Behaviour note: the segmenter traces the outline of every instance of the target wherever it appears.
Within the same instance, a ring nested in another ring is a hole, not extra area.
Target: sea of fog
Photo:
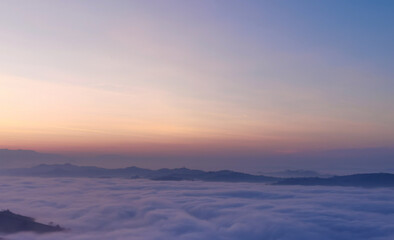
[[[19,214],[36,218],[38,222],[46,223],[53,222],[69,229],[67,232],[41,235],[23,233],[5,236],[6,239],[52,239],[72,240],[77,239],[107,240],[146,239],[167,239],[224,240],[239,239],[244,240],[299,239],[304,240],[347,239],[394,239],[394,189],[384,188],[374,189],[343,187],[274,186],[251,183],[219,183],[191,181],[173,182],[163,182],[144,180],[106,179],[34,178],[0,177],[0,208],[7,209]]]

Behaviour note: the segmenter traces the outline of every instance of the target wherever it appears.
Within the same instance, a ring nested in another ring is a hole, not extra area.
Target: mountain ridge
[[[67,163],[65,164],[42,164],[29,168],[24,168],[4,169],[0,170],[0,175],[4,176],[53,177],[112,178],[139,179],[147,179],[159,181],[196,181],[219,182],[245,182],[264,183],[278,185],[333,186],[379,187],[394,187],[394,174],[388,173],[363,173],[339,176],[321,177],[300,177],[294,178],[274,177],[263,175],[256,175],[228,170],[211,171],[207,171],[184,168],[163,168],[155,170],[141,168],[134,166],[123,168],[110,169],[93,166],[79,166]]]
[[[227,170],[215,171],[207,171],[184,168],[177,168],[171,169],[167,168],[163,168],[156,170],[141,168],[133,166],[131,167],[111,169],[103,168],[92,166],[79,166],[67,163],[68,164],[42,164],[29,168],[22,168],[6,169],[0,170],[0,175],[7,176],[21,176],[44,177],[77,177],[100,178],[141,178],[155,180],[191,180],[214,181],[243,182],[273,182],[278,180],[278,178],[250,174]]]
[[[273,184],[276,185],[292,185],[315,186],[347,186],[370,187],[394,187],[394,174],[388,173],[359,173],[361,174],[356,174],[340,176],[336,176],[325,178],[318,177],[300,178],[291,178],[283,179]]]

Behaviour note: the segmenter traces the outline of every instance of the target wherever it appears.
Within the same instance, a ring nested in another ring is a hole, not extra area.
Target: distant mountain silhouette
[[[56,154],[42,153],[30,150],[18,150],[0,149],[0,164],[1,168],[20,167],[32,166],[47,162],[57,163],[61,163],[72,162],[75,160],[69,157]]]
[[[101,168],[92,166],[78,166],[70,164],[56,164],[54,165],[42,164],[31,168],[26,168],[6,169],[0,170],[0,175],[15,176],[53,177],[77,177],[100,178],[142,178],[156,180],[190,180],[213,181],[236,182],[274,182],[278,180],[277,178],[249,174],[226,170],[218,171],[212,171],[208,172],[200,170],[195,170],[184,168],[169,169],[165,168],[157,170],[153,170],[135,167],[112,169]]]
[[[311,177],[283,178],[260,175],[255,175],[227,170],[215,171],[208,171],[196,170],[185,168],[179,168],[171,169],[165,168],[157,170],[153,170],[135,167],[131,167],[115,169],[109,169],[90,166],[80,166],[69,164],[56,164],[54,165],[42,164],[31,168],[26,168],[6,169],[0,170],[0,175],[7,176],[20,176],[43,177],[74,177],[97,178],[119,178],[136,179],[140,178],[161,181],[182,181],[180,180],[195,181],[226,182],[253,182],[270,183],[280,185],[313,185],[336,186],[350,186],[373,187],[394,187],[394,174],[386,173],[379,173],[359,174],[340,176],[324,177]]]
[[[39,233],[45,233],[63,231],[64,229],[57,225],[56,226],[48,225],[36,222],[33,218],[28,217],[16,214],[8,210],[0,211],[0,232],[9,234],[10,233],[14,233],[27,231]]]
[[[286,171],[269,172],[261,173],[267,176],[277,177],[282,178],[296,178],[315,177],[330,177],[333,175],[323,174],[322,174],[318,172],[310,170],[284,170]]]
[[[274,182],[278,180],[277,178],[264,176],[260,175],[254,175],[243,173],[225,170],[219,171],[212,171],[208,172],[200,171],[194,171],[195,172],[183,173],[171,173],[151,179],[154,180],[159,180],[163,181],[168,180],[168,181],[185,180],[199,180],[203,181],[222,182]]]
[[[365,172],[383,172],[394,173],[392,161],[394,158],[394,147],[387,148],[338,149],[326,151],[317,151],[299,152],[286,154],[268,153],[257,154],[253,153],[252,155],[232,153],[224,154],[198,154],[173,156],[164,154],[159,156],[147,154],[127,155],[110,154],[98,155],[93,153],[82,155],[67,155],[39,152],[28,150],[18,150],[0,149],[0,168],[9,168],[30,167],[45,163],[56,164],[72,163],[76,164],[106,167],[123,167],[132,164],[149,168],[157,166],[163,167],[188,165],[193,162],[194,166],[205,167],[210,167],[210,161],[222,164],[232,169],[248,169],[254,171],[260,169],[264,166],[267,169],[292,169],[299,168],[318,169],[339,174],[345,174]],[[262,173],[262,175],[277,177],[313,177],[312,175],[284,176]],[[194,164],[200,159],[205,159],[200,163]],[[256,166],[255,169],[250,166]]]
[[[394,187],[394,174],[386,173],[369,173],[365,174],[358,174],[342,176],[337,176],[326,178],[313,177],[309,178],[289,178],[278,181],[276,184],[281,185],[313,185],[336,186],[346,186],[369,187]]]
[[[41,164],[31,168],[26,168],[4,169],[0,170],[0,175],[19,176],[26,176],[49,177],[83,177],[104,178],[108,178],[112,177],[119,178],[128,178],[138,176],[146,178],[153,177],[153,170],[139,168],[137,167],[132,167],[116,169],[110,169],[102,168],[91,166],[79,166],[71,164],[55,164],[51,165],[47,164]]]
[[[30,167],[46,163],[56,164],[75,163],[86,165],[94,165],[98,163],[109,162],[119,166],[119,165],[124,166],[125,163],[129,163],[136,159],[131,157],[119,155],[108,155],[110,154],[102,155],[75,156],[47,153],[38,152],[30,150],[18,150],[0,149],[0,168],[9,168]]]

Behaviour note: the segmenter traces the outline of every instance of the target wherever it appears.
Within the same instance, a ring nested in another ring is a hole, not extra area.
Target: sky
[[[220,160],[203,163],[226,167],[227,157],[247,155],[252,156],[289,154],[342,149],[394,149],[394,69],[391,65],[394,61],[394,2],[353,0],[341,1],[204,1],[99,1],[43,1],[3,0],[0,4],[0,149],[28,149],[42,152],[79,155],[100,154],[115,154],[163,158],[186,157],[198,162],[198,155],[220,156]],[[232,160],[242,166],[242,158]]]

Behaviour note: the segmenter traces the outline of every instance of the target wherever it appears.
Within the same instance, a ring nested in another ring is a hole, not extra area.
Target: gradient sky
[[[171,1],[39,1],[2,0],[0,7],[0,148],[29,149],[46,152],[77,154],[85,153],[186,155],[235,152],[272,153],[289,153],[333,149],[394,147],[394,1],[333,0],[329,1]]]

